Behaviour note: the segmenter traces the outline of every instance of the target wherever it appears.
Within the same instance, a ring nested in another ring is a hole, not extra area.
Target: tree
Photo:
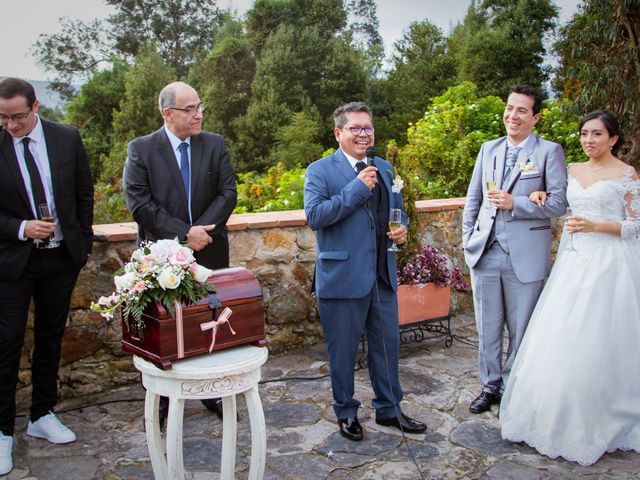
[[[379,75],[384,59],[384,44],[381,36],[379,32],[379,22],[377,14],[377,6],[375,0],[345,0],[345,6],[348,17],[348,23],[347,32],[351,37],[351,44],[360,51],[365,59],[366,67],[370,77],[373,78]]]
[[[184,78],[199,51],[208,50],[212,44],[212,26],[222,19],[215,0],[104,0],[107,4],[115,7],[115,12],[104,21],[95,20],[87,22],[62,18],[62,32],[55,34],[41,34],[33,49],[34,55],[40,64],[57,76],[54,87],[69,98],[73,93],[72,82],[85,80],[103,63],[110,62],[113,54],[131,61],[149,41],[154,42],[166,63],[173,68],[178,76]]]
[[[153,45],[149,43],[138,55],[134,64],[127,72],[125,76],[125,93],[120,103],[119,110],[115,112],[113,120],[113,138],[111,150],[108,158],[104,163],[102,176],[103,180],[116,182],[120,180],[126,156],[126,147],[129,141],[139,136],[153,132],[164,123],[158,108],[157,98],[161,89],[176,78],[175,73],[164,61]]]
[[[275,136],[276,144],[270,155],[270,160],[269,164],[274,165],[280,163],[286,168],[289,169],[302,166],[306,167],[313,161],[319,158],[323,151],[323,146],[316,141],[320,136],[320,126],[317,121],[309,117],[303,112],[297,112],[292,115],[291,122],[287,125],[281,127],[276,131]]]
[[[241,169],[263,171],[269,164],[269,152],[275,141],[275,133],[279,128],[288,124],[292,115],[297,112],[304,112],[307,117],[319,121],[322,131],[320,140],[324,147],[333,142],[331,114],[339,104],[364,97],[367,79],[362,56],[348,44],[348,38],[341,34],[347,18],[340,0],[263,0],[257,2],[249,13],[247,23],[249,41],[260,50],[251,89],[251,98],[246,114],[237,120],[238,142],[236,149],[236,165]],[[265,31],[277,21],[281,22],[274,31]]]
[[[226,140],[234,160],[236,158],[235,147],[238,136],[236,120],[246,113],[251,96],[251,85],[255,74],[256,62],[248,39],[243,30],[243,23],[227,12],[222,26],[215,32],[213,48],[203,60],[194,65],[189,76],[190,82],[200,93],[201,98],[205,103],[207,108],[204,117],[204,129],[222,134]]]
[[[554,27],[558,11],[552,0],[473,0],[467,12],[464,22],[456,27],[450,37],[452,50],[455,54],[459,81],[470,81],[478,85],[480,95],[493,95],[505,97],[513,84],[525,83],[541,88],[549,75],[549,69],[543,66],[545,51],[543,39]]]
[[[80,131],[89,159],[94,179],[101,178],[104,163],[112,147],[114,113],[118,111],[125,93],[125,75],[129,67],[125,60],[114,58],[110,70],[105,70],[94,73],[80,89],[77,95],[67,104],[65,121],[76,126]]]
[[[560,32],[560,38],[554,47],[560,58],[560,66],[554,83],[557,90],[562,91],[564,97],[571,101],[572,112],[582,115],[592,110],[605,108],[614,112],[619,119],[628,141],[624,156],[633,165],[640,168],[640,2],[636,0],[585,0],[580,10]]]
[[[428,107],[432,97],[443,93],[456,77],[456,68],[455,59],[448,53],[448,42],[440,29],[429,21],[413,22],[395,44],[392,56],[393,68],[383,82],[383,99],[374,103],[374,108],[385,116],[387,125],[383,126],[382,122],[377,121],[376,126],[381,135],[380,139],[387,138],[397,139],[403,144],[406,140],[406,130],[410,122],[414,122],[421,118]]]

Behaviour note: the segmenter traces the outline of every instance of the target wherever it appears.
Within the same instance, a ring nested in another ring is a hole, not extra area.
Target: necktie
[[[180,171],[188,201],[190,197],[190,176],[188,156],[187,150],[189,145],[185,142],[182,142],[178,147],[180,154]]]
[[[366,163],[363,161],[359,161],[355,163],[356,169],[358,174],[359,173],[364,169],[366,168]]]
[[[516,162],[521,147],[509,147],[508,150],[506,159],[504,172],[503,179],[503,183],[507,182],[508,179]]]
[[[30,178],[32,192],[36,213],[36,218],[40,219],[41,217],[39,205],[48,203],[47,201],[43,184],[42,179],[34,158],[29,149],[30,137],[26,137],[22,140],[24,151],[24,156],[27,168]]]

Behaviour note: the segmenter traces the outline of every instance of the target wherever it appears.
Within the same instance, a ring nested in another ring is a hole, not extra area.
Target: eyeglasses
[[[194,107],[179,108],[177,107],[168,107],[169,109],[176,110],[184,112],[188,115],[195,115],[196,112],[203,113],[205,109],[205,105],[203,101],[201,103]]]
[[[354,136],[359,136],[363,132],[368,136],[373,135],[374,131],[374,127],[346,127],[351,133]]]
[[[30,114],[32,110],[31,106],[26,112],[19,113],[11,115],[0,114],[0,121],[3,123],[7,123],[10,121],[18,122],[23,120]]]

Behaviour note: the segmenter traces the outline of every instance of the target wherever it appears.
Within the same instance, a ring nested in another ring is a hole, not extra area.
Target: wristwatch
[[[179,237],[178,239],[181,244],[187,244],[188,242],[188,232],[180,236]]]

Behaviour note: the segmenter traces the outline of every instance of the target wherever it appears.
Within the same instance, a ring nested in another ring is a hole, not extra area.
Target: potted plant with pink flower
[[[451,287],[467,289],[468,285],[464,280],[461,269],[453,265],[445,253],[431,245],[427,244],[406,260],[398,273],[398,284],[399,324],[405,325],[428,320],[447,317],[449,314]]]

